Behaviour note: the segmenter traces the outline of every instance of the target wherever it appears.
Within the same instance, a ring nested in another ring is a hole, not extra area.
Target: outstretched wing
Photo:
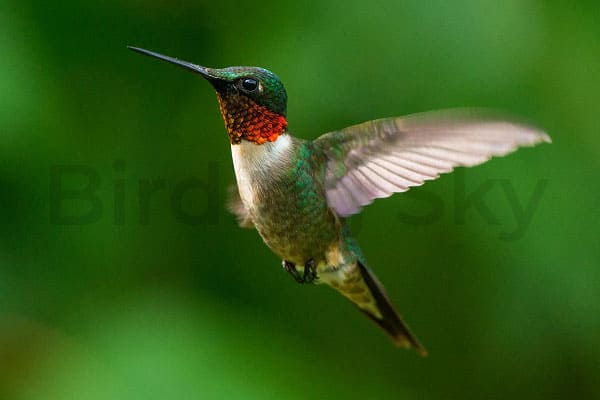
[[[480,164],[495,156],[503,156],[522,146],[532,146],[540,142],[551,142],[550,137],[536,128],[481,110],[448,110],[416,114],[404,117],[375,120],[328,133],[315,140],[314,145],[322,149],[327,159],[325,186],[328,204],[342,217],[360,212],[361,207],[371,203],[374,199],[387,197],[394,193],[407,191],[410,187],[422,185],[425,181],[438,178],[440,173],[450,172],[456,166],[472,166]]]

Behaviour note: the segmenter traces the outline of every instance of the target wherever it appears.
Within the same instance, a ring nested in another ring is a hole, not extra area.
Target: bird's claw
[[[290,274],[298,283],[304,283],[304,279],[303,278],[297,270],[295,264],[285,260],[282,261],[282,266],[284,270]]]
[[[311,259],[305,264],[304,269],[304,274],[303,279],[304,283],[313,283],[317,278],[317,274],[316,267],[314,259]]]
[[[303,284],[312,283],[317,279],[317,275],[316,266],[313,258],[306,263],[304,267],[304,272],[301,276],[294,263],[284,260],[282,262],[282,266],[284,270],[290,274],[294,278],[296,282]]]

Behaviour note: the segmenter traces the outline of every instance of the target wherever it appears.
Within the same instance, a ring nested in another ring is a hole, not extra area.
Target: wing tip
[[[513,149],[511,149],[505,154],[509,154],[519,149],[519,147],[533,147],[538,145],[542,143],[546,143],[551,144],[552,140],[550,136],[544,131],[535,129],[536,128],[529,128],[533,130],[528,132],[517,142]]]
[[[551,143],[552,143],[552,139],[547,133],[542,131],[542,132],[539,133],[540,141],[540,142]]]
[[[551,137],[543,130],[533,125],[524,125],[523,127],[525,130],[524,139],[523,143],[519,143],[519,145],[529,146],[533,146],[542,143],[552,143]]]

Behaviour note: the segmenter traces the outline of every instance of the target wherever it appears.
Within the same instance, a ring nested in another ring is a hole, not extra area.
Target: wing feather
[[[551,141],[548,135],[536,128],[501,115],[479,110],[450,110],[417,114],[401,118],[393,118],[371,121],[326,134],[315,140],[314,144],[322,150],[326,157],[325,189],[328,203],[340,216],[346,216],[359,212],[361,207],[371,203],[374,199],[387,197],[394,193],[406,191],[411,187],[422,185],[426,181],[438,178],[440,174],[450,172],[457,166],[473,166],[483,163],[492,157],[505,155],[522,146],[532,146],[538,143]]]

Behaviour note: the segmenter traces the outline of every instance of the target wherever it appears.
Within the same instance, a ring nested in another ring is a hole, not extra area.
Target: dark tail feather
[[[403,322],[401,317],[394,308],[386,293],[384,288],[375,275],[370,270],[370,269],[359,262],[357,262],[362,276],[371,293],[382,316],[381,320],[364,309],[359,309],[382,328],[392,339],[396,345],[404,347],[413,347],[421,356],[427,356],[427,351],[410,331],[407,325]]]

